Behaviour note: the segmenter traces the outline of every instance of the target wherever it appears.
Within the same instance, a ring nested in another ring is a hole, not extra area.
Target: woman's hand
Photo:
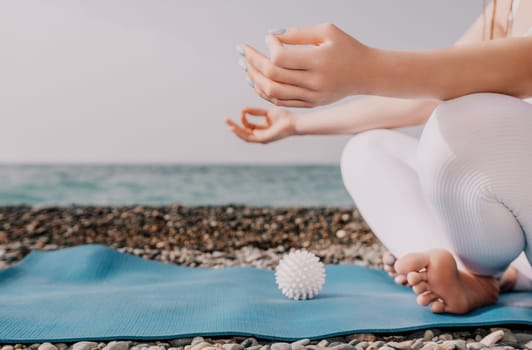
[[[270,59],[248,45],[243,45],[243,52],[248,75],[257,93],[263,98],[279,106],[296,107],[312,107],[331,103],[349,95],[367,93],[372,79],[371,73],[374,69],[374,51],[347,34],[332,24],[322,24],[317,26],[307,27],[291,28],[280,34],[267,35],[267,42],[270,53]],[[298,47],[293,45],[306,45]]]
[[[267,143],[281,139],[295,134],[295,127],[294,123],[295,115],[287,110],[278,108],[270,109],[262,109],[247,107],[242,110],[241,121],[243,126],[240,126],[231,119],[226,118],[225,121],[236,136],[247,142],[262,143]],[[264,124],[256,124],[247,120],[247,114],[254,116],[264,117],[266,121]]]

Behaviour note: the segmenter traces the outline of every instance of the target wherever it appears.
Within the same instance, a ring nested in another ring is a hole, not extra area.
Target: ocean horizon
[[[249,164],[0,164],[0,205],[5,206],[23,205],[40,206],[95,205],[99,206],[164,205],[177,204],[191,206],[226,205],[230,204],[256,206],[296,206],[355,207],[344,187],[339,166],[331,165],[302,164],[298,165],[278,164],[253,165]]]

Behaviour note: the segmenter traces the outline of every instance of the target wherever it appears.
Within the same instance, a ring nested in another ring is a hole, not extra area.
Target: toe
[[[427,291],[417,296],[416,300],[418,304],[422,306],[426,306],[437,300],[439,298],[437,295],[430,291]]]
[[[430,261],[429,255],[425,253],[413,253],[405,256],[397,260],[394,266],[396,271],[401,274],[406,274],[410,272],[416,272],[421,270],[427,267]]]
[[[394,279],[395,283],[400,285],[404,285],[407,284],[407,279],[405,275],[397,275]]]
[[[431,311],[435,313],[441,313],[445,312],[445,305],[444,301],[440,298],[438,298],[434,301],[433,301],[430,307]]]
[[[427,291],[429,288],[428,284],[425,282],[420,282],[420,283],[413,285],[412,290],[413,288],[414,293],[418,295],[423,293]]]
[[[422,282],[426,282],[427,280],[427,276],[426,272],[409,272],[407,275],[407,280],[410,285],[414,285],[418,284]]]

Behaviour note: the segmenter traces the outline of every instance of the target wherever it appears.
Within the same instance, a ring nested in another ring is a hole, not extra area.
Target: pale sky
[[[245,0],[46,0],[1,0],[0,8],[0,162],[83,163],[91,162],[152,163],[337,163],[343,147],[349,136],[295,137],[266,146],[246,144],[232,135],[223,122],[224,116],[237,118],[243,105],[268,106],[246,83],[244,73],[237,63],[236,44],[246,42],[265,52],[264,36],[268,29],[331,22],[369,45],[394,49],[417,49],[443,47],[451,44],[481,12],[481,0],[363,0],[323,1],[289,0],[253,1]]]

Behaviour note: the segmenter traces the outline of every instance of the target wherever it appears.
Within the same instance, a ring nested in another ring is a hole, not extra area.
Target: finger
[[[308,101],[315,98],[315,92],[308,89],[297,86],[282,83],[268,79],[252,66],[249,66],[248,73],[255,86],[259,88],[268,98],[268,100],[272,103],[274,98],[280,100],[299,100]]]
[[[256,141],[253,134],[237,126],[235,127],[231,127],[231,129],[236,136],[243,140],[247,142],[256,142]]]
[[[252,129],[265,129],[270,127],[272,123],[269,116],[267,115],[268,111],[264,109],[248,107],[245,107],[242,111],[241,118],[242,124],[247,128]],[[264,117],[265,119],[265,124],[257,124],[247,121],[247,114],[255,116]]]
[[[308,70],[315,66],[315,48],[301,47],[289,47],[283,46],[279,39],[275,36],[269,34],[266,38],[266,42],[270,55],[271,62],[278,67],[295,70]]]
[[[248,67],[252,66],[263,75],[267,77],[268,79],[279,82],[298,86],[307,87],[308,83],[308,76],[304,70],[287,69],[277,66],[267,57],[252,47],[244,44],[244,48],[246,52],[246,63]]]
[[[282,43],[294,45],[318,45],[322,43],[325,39],[326,35],[326,26],[331,26],[329,25],[319,24],[321,25],[309,26],[297,27],[289,28],[281,34],[271,34],[276,36]]]
[[[300,100],[282,100],[274,99],[273,103],[278,106],[288,107],[297,108],[311,108],[316,106],[312,102]]]

